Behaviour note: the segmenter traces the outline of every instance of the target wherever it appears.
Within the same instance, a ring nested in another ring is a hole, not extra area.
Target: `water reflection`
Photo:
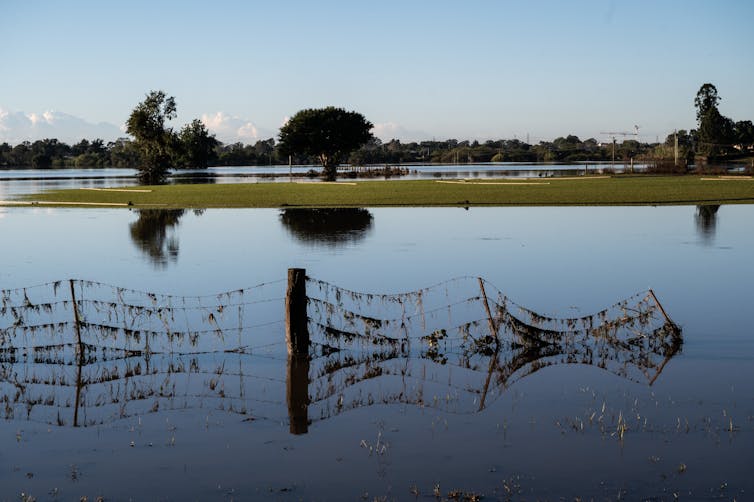
[[[217,182],[218,176],[210,173],[202,172],[191,172],[183,173],[179,171],[175,171],[169,178],[169,184],[216,184]]]
[[[285,347],[283,337],[265,338],[265,334],[279,334],[281,312],[270,305],[270,299],[280,296],[280,281],[215,295],[192,297],[162,295],[128,289],[90,281],[67,280],[32,287],[0,291],[0,416],[60,425],[88,426],[166,409],[212,409],[233,414],[248,415],[251,408],[263,416],[284,415],[284,397],[279,378],[273,379],[259,371],[259,362],[249,353],[254,343],[255,357],[260,357],[276,346]],[[277,396],[277,400],[269,400],[268,392]]]
[[[289,429],[292,434],[305,434],[308,432],[309,416],[310,359],[308,355],[289,355],[287,363],[286,388],[286,398],[288,409],[289,425]]]
[[[588,317],[559,319],[545,317],[512,302],[481,278],[459,278],[399,296],[356,293],[308,277],[303,313],[312,342],[302,354],[291,354],[276,367],[286,378],[263,373],[270,369],[253,358],[274,356],[286,346],[280,305],[283,280],[205,297],[159,295],[89,281],[71,280],[0,292],[0,410],[8,420],[18,418],[62,425],[87,426],[166,409],[214,409],[222,412],[281,420],[287,416],[292,434],[307,433],[311,422],[326,420],[352,409],[377,404],[399,403],[436,408],[451,413],[478,413],[520,379],[552,365],[581,364],[604,369],[624,378],[652,385],[681,347],[681,334],[651,290],[631,297]]]
[[[129,186],[135,184],[138,172],[134,169],[106,168],[95,169],[36,169],[0,170],[0,180],[6,193],[5,198],[55,189],[72,189],[90,186],[107,187]],[[584,164],[501,164],[425,165],[409,165],[407,174],[399,176],[403,179],[418,179],[484,177],[509,177],[514,178],[552,176],[573,176],[583,174],[585,169]],[[249,166],[245,167],[217,167],[200,170],[174,170],[167,179],[173,184],[252,183],[263,181],[268,182],[287,182],[291,180],[291,176],[298,179],[306,178],[308,171],[318,166]],[[601,166],[590,164],[590,172],[601,172]],[[620,167],[616,165],[616,170],[621,171]]]
[[[148,257],[155,267],[163,268],[172,262],[176,262],[178,258],[179,244],[176,228],[185,212],[183,209],[136,209],[138,219],[129,225],[131,238],[136,246]]]
[[[696,207],[695,220],[698,234],[704,244],[711,244],[714,240],[717,224],[717,213],[721,205],[697,205]]]
[[[346,290],[313,278],[307,282],[309,331],[315,346],[310,353],[308,393],[288,391],[291,433],[305,433],[307,422],[325,420],[349,410],[379,404],[409,404],[440,409],[450,413],[477,413],[519,380],[549,366],[569,364],[591,365],[632,381],[652,385],[668,363],[682,349],[681,331],[668,316],[651,290],[632,296],[593,315],[579,318],[549,318],[516,304],[481,278],[460,278],[414,292],[395,295],[364,294]],[[300,389],[304,384],[290,379],[301,378],[302,361],[289,359],[288,389]]]
[[[291,208],[280,211],[280,221],[292,236],[303,243],[314,245],[320,245],[333,248],[349,244],[354,244],[365,239],[373,228],[373,215],[365,208],[329,208],[313,209]]]

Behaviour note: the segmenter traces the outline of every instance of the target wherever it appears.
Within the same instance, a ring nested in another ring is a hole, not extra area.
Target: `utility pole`
[[[674,163],[675,167],[678,167],[679,161],[679,150],[678,139],[677,130],[678,129],[674,130]]]
[[[615,168],[616,141],[616,136],[620,135],[624,137],[624,140],[628,136],[634,136],[638,140],[638,136],[639,126],[635,125],[634,128],[634,132],[627,132],[623,131],[619,132],[602,132],[599,134],[604,134],[612,137],[612,159],[611,168]],[[633,167],[630,169],[633,170]],[[625,158],[624,163],[625,165]]]

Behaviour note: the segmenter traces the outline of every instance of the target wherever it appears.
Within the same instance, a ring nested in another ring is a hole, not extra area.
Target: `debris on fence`
[[[290,269],[287,293],[284,280],[219,294],[195,297],[163,295],[79,280],[55,282],[27,288],[0,290],[0,415],[8,419],[27,419],[62,425],[85,426],[166,409],[210,408],[254,418],[288,416],[292,434],[306,433],[311,422],[323,420],[353,408],[378,404],[404,403],[456,413],[476,413],[520,379],[552,364],[584,364],[599,367],[627,379],[652,385],[682,345],[681,332],[651,290],[637,294],[592,315],[575,318],[550,318],[515,303],[482,278],[459,278],[403,294],[372,294],[350,291],[305,275],[304,269]],[[286,358],[285,374],[263,372],[254,361],[256,354]]]

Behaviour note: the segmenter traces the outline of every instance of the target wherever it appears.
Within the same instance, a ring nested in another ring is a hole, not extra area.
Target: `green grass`
[[[641,176],[590,177],[574,179],[547,178],[523,180],[480,179],[448,184],[439,180],[403,181],[361,181],[332,184],[310,183],[271,183],[129,187],[150,192],[107,191],[78,189],[50,191],[25,197],[24,201],[50,205],[85,205],[110,204],[140,207],[191,208],[240,208],[425,206],[630,205],[688,204],[711,203],[754,203],[754,179],[745,177],[734,180],[695,176]]]

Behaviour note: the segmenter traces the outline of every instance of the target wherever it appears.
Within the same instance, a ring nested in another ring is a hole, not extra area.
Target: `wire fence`
[[[627,379],[651,385],[659,376],[666,364],[681,348],[681,331],[670,319],[651,290],[636,294],[592,315],[575,318],[556,318],[541,315],[510,300],[492,285],[480,278],[462,277],[409,293],[386,295],[367,294],[345,290],[327,282],[311,279],[307,281],[309,324],[315,345],[310,352],[312,363],[310,397],[314,420],[325,419],[347,410],[377,403],[404,403],[438,408],[448,412],[465,413],[480,411],[515,382],[545,367],[563,364],[583,364],[599,367]]]
[[[284,352],[285,342],[282,338],[284,281],[277,281],[215,295],[199,296],[172,296],[134,290],[91,281],[71,280],[48,283],[32,287],[0,291],[0,414],[7,419],[21,418],[63,425],[92,425],[165,409],[213,409],[248,416],[253,405],[257,417],[275,413],[268,405],[275,401],[277,410],[285,405],[282,396],[285,382],[276,374],[264,374],[248,355],[252,353]],[[279,383],[275,399],[256,397],[260,392],[248,392],[247,388],[260,390],[272,386],[275,381]]]
[[[0,414],[7,419],[25,419],[61,425],[87,426],[163,410],[212,409],[250,419],[288,420],[294,433],[306,432],[309,424],[363,406],[400,403],[431,407],[454,413],[479,412],[518,380],[545,367],[560,364],[589,364],[625,378],[651,385],[682,346],[680,329],[672,322],[651,290],[636,294],[593,315],[576,318],[550,318],[518,305],[481,278],[461,277],[408,293],[386,295],[355,292],[306,276],[302,326],[306,336],[305,354],[291,353],[291,330],[290,285],[283,280],[214,295],[190,296],[161,295],[82,280],[59,281],[26,288],[0,290]]]

